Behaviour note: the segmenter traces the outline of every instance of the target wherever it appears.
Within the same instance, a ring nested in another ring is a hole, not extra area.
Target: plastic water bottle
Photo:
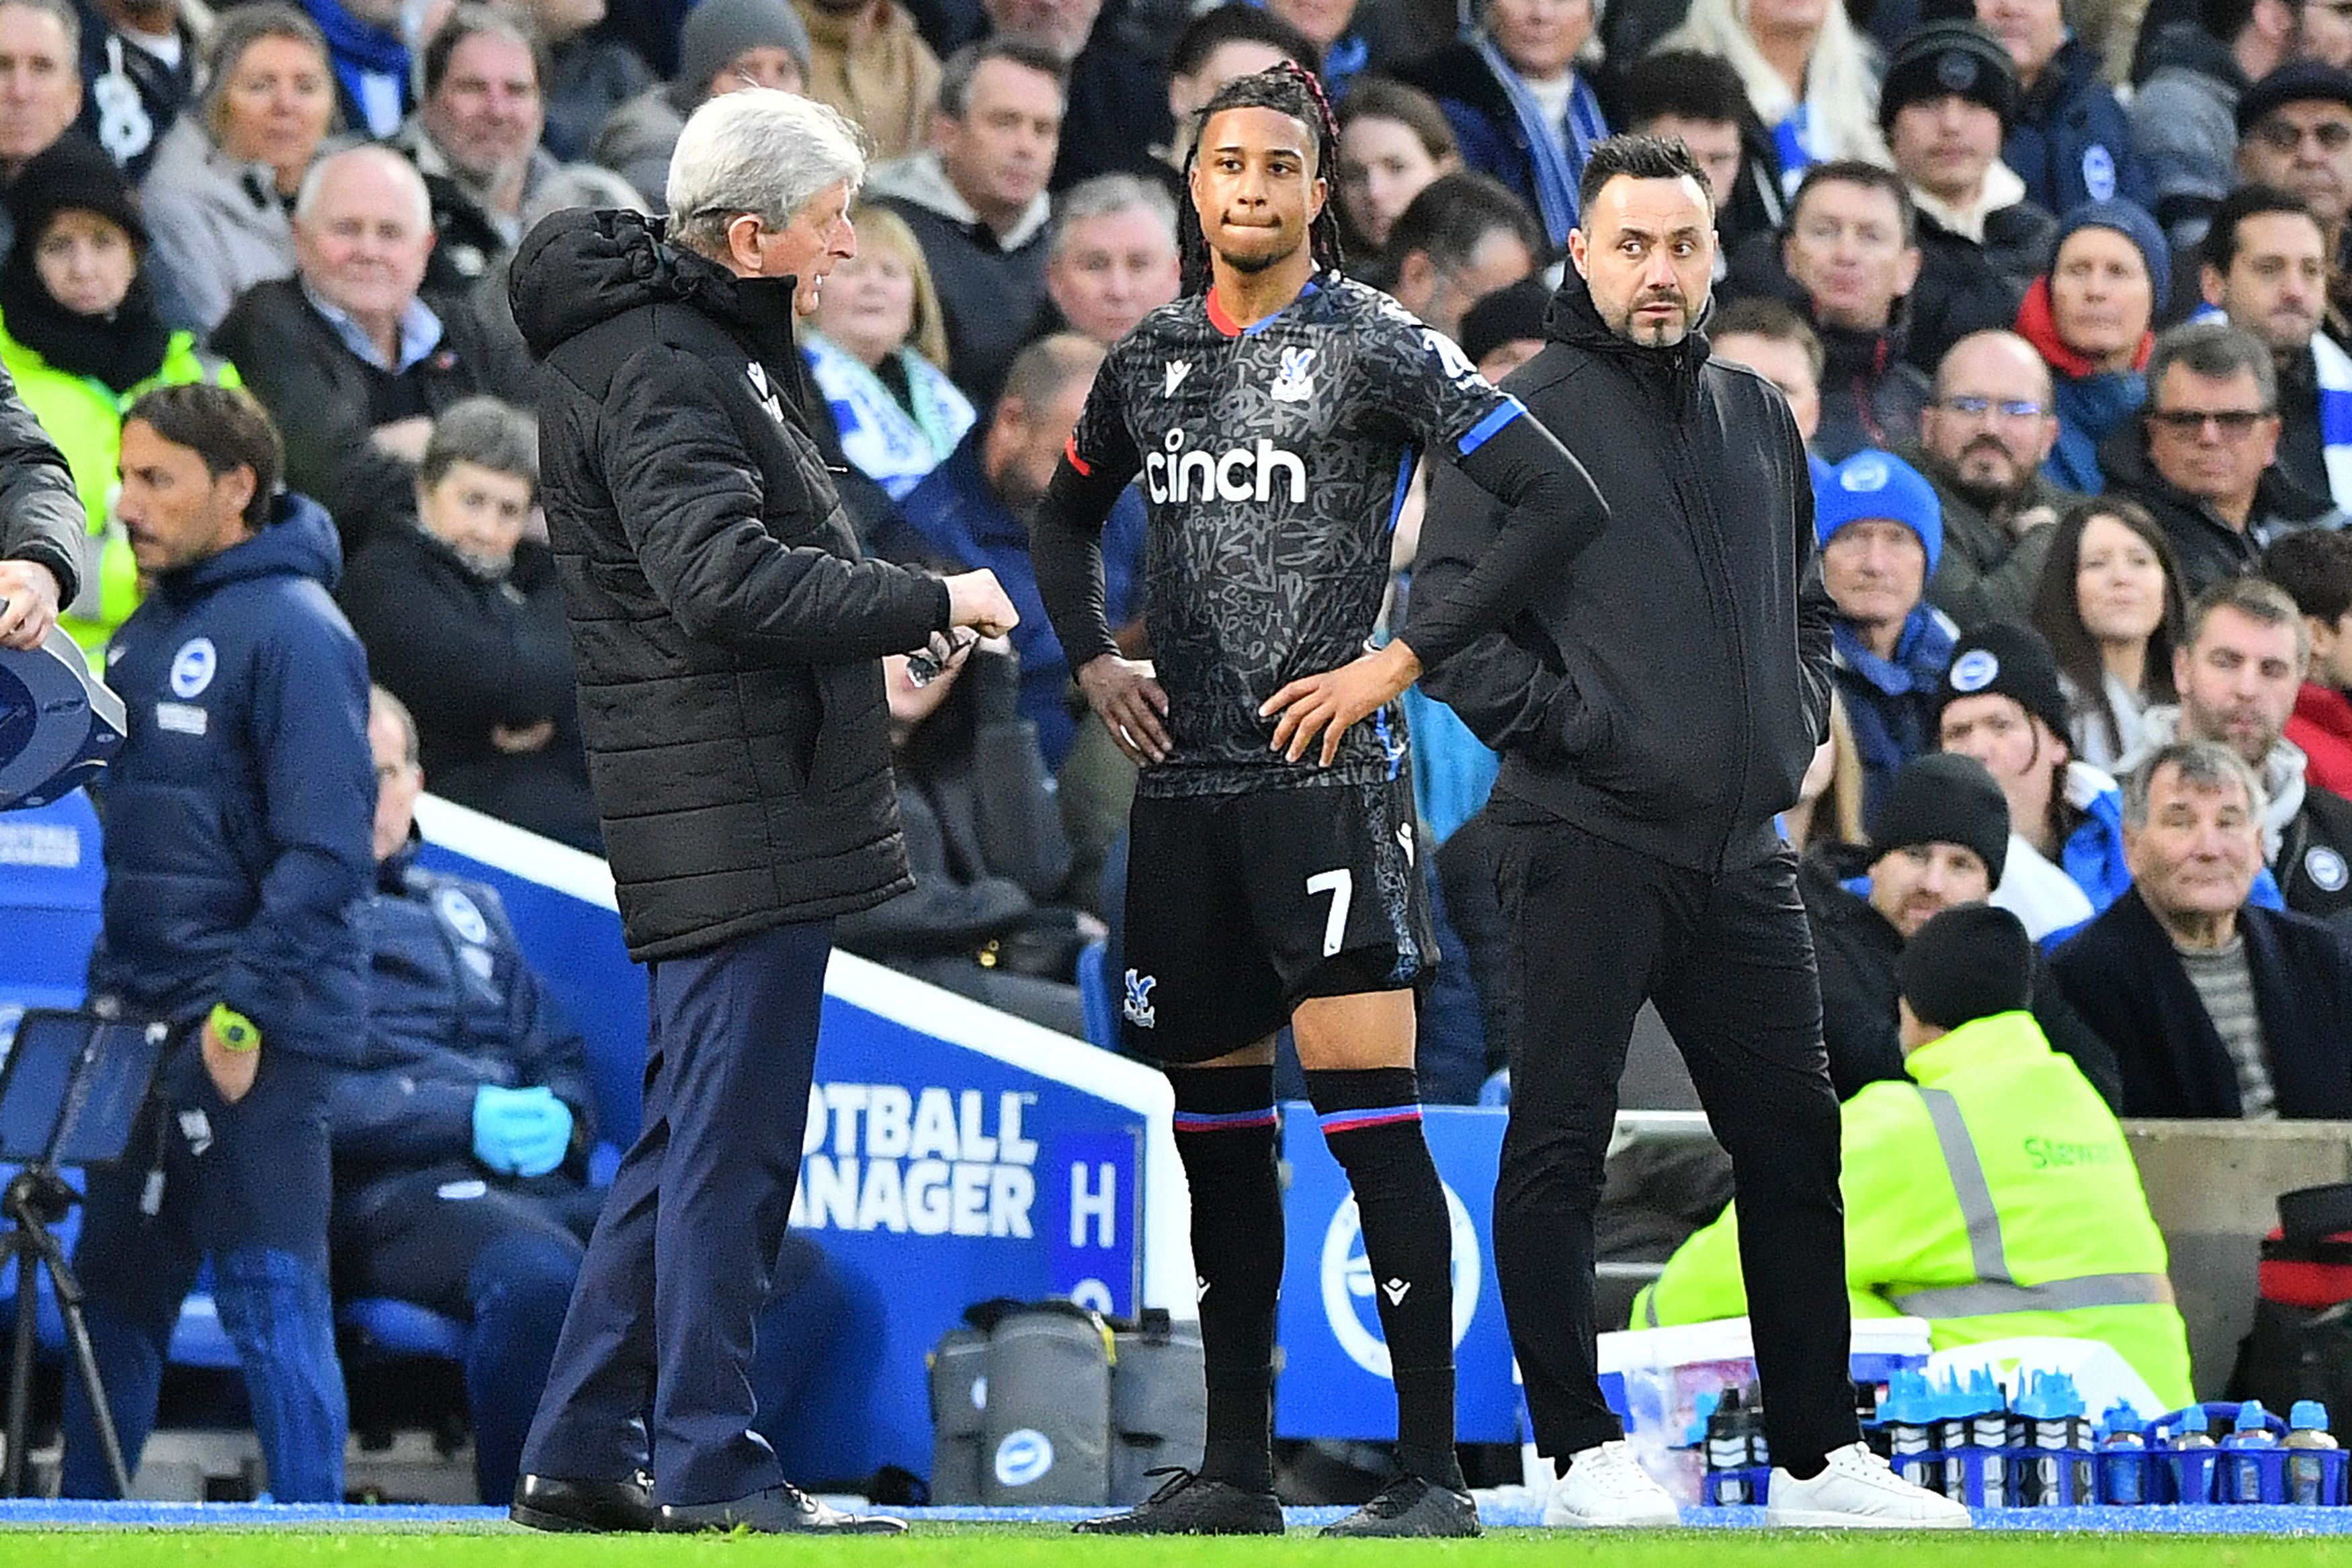
[[[1937,1446],[1944,1453],[1944,1494],[1954,1502],[1969,1503],[1967,1455],[1970,1449],[1972,1424],[1967,1392],[1956,1372],[1948,1385],[1930,1387],[1937,1416],[1936,1430]]]
[[[2191,1405],[2183,1412],[2179,1427],[2170,1442],[2176,1483],[2176,1501],[2186,1504],[2200,1504],[2213,1501],[2213,1441],[2202,1405]]]
[[[2007,1507],[2011,1501],[2008,1484],[2009,1419],[2006,1402],[2000,1386],[1990,1369],[1979,1368],[1970,1375],[1966,1404],[1971,1417],[1971,1445],[1983,1451],[1981,1506],[1990,1508]]]
[[[2105,1432],[2098,1444],[2104,1484],[2100,1490],[2105,1502],[2119,1506],[2139,1506],[2147,1502],[2146,1461],[2147,1445],[2143,1425],[2135,1407],[2121,1401],[2107,1411],[2101,1423]]]
[[[1934,1449],[1933,1415],[1927,1377],[1923,1372],[1900,1367],[1892,1374],[1888,1395],[1879,1406],[1882,1427],[1889,1441],[1890,1461],[1897,1475],[1928,1490],[1941,1490],[1943,1468],[1927,1458]]]
[[[2226,1491],[2231,1501],[2255,1504],[2263,1500],[2264,1461],[2256,1456],[2278,1448],[2278,1439],[2267,1429],[2267,1415],[2260,1400],[2248,1400],[2241,1406],[2231,1432],[2220,1442],[2228,1480]]]
[[[2021,1391],[2011,1406],[2021,1418],[2022,1446],[2036,1450],[2014,1479],[2018,1503],[2026,1506],[2066,1506],[2081,1500],[2075,1483],[2074,1450],[2079,1448],[2082,1403],[2070,1379],[2060,1374],[2027,1373],[2021,1375]]]
[[[2328,1431],[2329,1418],[2325,1404],[2313,1400],[2301,1400],[2293,1405],[2289,1418],[2290,1430],[2282,1446],[2290,1451],[2285,1461],[2287,1501],[2299,1506],[2320,1506],[2326,1500],[2327,1463],[2320,1455],[2339,1447]]]
[[[1706,1422],[1706,1458],[1710,1500],[1723,1506],[1741,1506],[1752,1500],[1748,1475],[1748,1442],[1743,1426],[1744,1404],[1740,1388],[1727,1388]]]
[[[1747,1466],[1752,1469],[1769,1469],[1771,1460],[1765,1426],[1765,1413],[1760,1385],[1748,1385],[1745,1389],[1745,1402],[1737,1428],[1744,1440]]]

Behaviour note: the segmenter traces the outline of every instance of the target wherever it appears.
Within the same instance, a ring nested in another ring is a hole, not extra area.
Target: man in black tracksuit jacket
[[[1594,1373],[1593,1224],[1621,1071],[1636,1011],[1654,999],[1735,1167],[1746,1271],[1772,1459],[1800,1478],[1847,1476],[1859,1438],[1850,1391],[1846,1315],[1836,1308],[1843,1268],[1837,1104],[1825,1065],[1818,983],[1790,852],[1774,830],[1827,727],[1832,609],[1818,576],[1806,450],[1782,398],[1752,371],[1711,359],[1695,324],[1706,305],[1713,246],[1703,179],[1681,145],[1626,136],[1600,143],[1588,168],[1575,266],[1549,308],[1545,350],[1505,382],[1589,471],[1613,519],[1601,538],[1534,590],[1528,612],[1426,674],[1423,684],[1504,757],[1486,816],[1503,829],[1499,892],[1515,925],[1510,966],[1513,1102],[1495,1201],[1496,1266],[1539,1450],[1567,1465],[1547,1515],[1556,1522],[1658,1523],[1648,1507],[1575,1496],[1576,1471],[1622,1435]],[[1415,603],[1437,603],[1486,552],[1496,521],[1486,496],[1441,469],[1427,507]],[[1854,1512],[1930,1524],[1908,1492],[1872,1483],[1865,1501],[1790,1486],[1791,1522],[1852,1522]],[[1771,1500],[1780,1515],[1787,1477],[1775,1476]]]

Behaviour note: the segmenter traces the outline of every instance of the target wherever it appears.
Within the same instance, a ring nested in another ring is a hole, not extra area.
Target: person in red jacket
[[[2309,627],[2311,653],[2306,676],[2284,730],[2286,738],[2304,750],[2309,759],[2305,778],[2338,793],[2352,792],[2352,538],[2333,530],[2306,530],[2287,535],[2272,545],[2262,559],[2262,574],[2291,596]]]

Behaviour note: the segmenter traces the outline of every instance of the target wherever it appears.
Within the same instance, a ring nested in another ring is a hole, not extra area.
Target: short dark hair
[[[2146,368],[2148,413],[2155,414],[2162,384],[2169,370],[2178,364],[2199,376],[2213,380],[2230,380],[2243,372],[2253,376],[2263,413],[2275,413],[2278,401],[2273,354],[2260,340],[2224,320],[2209,319],[2180,323],[2158,335]]]
[[[536,493],[540,476],[537,422],[530,414],[491,396],[477,395],[456,402],[436,417],[416,474],[419,490],[431,489],[460,462],[525,479]]]
[[[2235,188],[2215,209],[2199,256],[2201,262],[2226,277],[2237,255],[2239,228],[2248,218],[2269,214],[2300,214],[2318,225],[2307,204],[2299,194],[2264,183],[2247,183]]]
[[[2219,580],[2199,593],[2188,607],[2181,645],[2193,651],[2214,613],[2226,609],[2262,625],[2292,627],[2298,662],[2308,662],[2310,632],[2296,601],[2276,584],[2262,577],[2229,576]]]
[[[1235,41],[1257,42],[1276,50],[1319,77],[1322,68],[1322,51],[1296,26],[1256,5],[1234,2],[1196,14],[1177,37],[1167,65],[1171,75],[1194,76],[1220,46]]]
[[[1689,179],[1694,181],[1712,211],[1712,190],[1706,172],[1688,148],[1678,139],[1671,141],[1653,136],[1626,134],[1608,137],[1593,144],[1580,183],[1580,213],[1589,211],[1605,184],[1620,176],[1639,179]]]
[[[1746,87],[1736,68],[1720,56],[1695,50],[1680,49],[1648,54],[1630,67],[1622,77],[1617,95],[1619,121],[1637,131],[1662,115],[1697,121],[1743,124],[1752,112]]]
[[[1743,334],[1797,345],[1806,356],[1817,384],[1825,371],[1825,349],[1818,333],[1793,307],[1780,299],[1766,296],[1751,296],[1726,305],[1708,324],[1707,334],[1711,341],[1719,342],[1725,336]]]
[[[1418,193],[1391,227],[1386,256],[1395,264],[1417,250],[1442,270],[1456,270],[1469,264],[1482,241],[1499,229],[1520,238],[1540,267],[1549,258],[1549,243],[1542,227],[1523,201],[1492,176],[1464,171],[1442,176]]]
[[[954,52],[943,64],[935,103],[939,111],[960,122],[968,112],[971,85],[980,67],[992,60],[1003,60],[1051,77],[1066,101],[1069,68],[1056,55],[1040,46],[1011,37],[992,37],[971,44]]]
[[[1849,183],[1885,193],[1893,199],[1897,208],[1903,241],[1906,248],[1916,244],[1916,209],[1908,187],[1902,176],[1890,169],[1859,160],[1845,159],[1817,164],[1806,172],[1788,205],[1787,225],[1792,229],[1808,195],[1820,185],[1832,183]]]
[[[1343,137],[1348,128],[1361,120],[1388,120],[1410,130],[1433,162],[1460,155],[1457,136],[1436,100],[1419,89],[1386,78],[1359,77],[1353,80],[1336,110],[1336,120]]]
[[[243,514],[247,524],[257,530],[266,525],[283,475],[283,444],[268,413],[253,395],[243,389],[194,382],[160,388],[142,395],[124,415],[124,424],[136,421],[149,424],[164,441],[196,452],[212,478],[218,479],[242,465],[255,474],[255,491]]]
[[[528,16],[520,11],[467,1],[457,5],[425,46],[422,59],[423,97],[435,97],[446,76],[454,52],[459,45],[475,35],[487,34],[510,38],[524,45],[532,56],[536,81],[544,98],[551,72],[551,57],[544,38]]]
[[[2252,21],[2256,0],[2198,0],[2196,10],[2198,19],[2203,30],[2225,46],[2232,44]]]
[[[2335,624],[2352,608],[2352,538],[2333,529],[2311,528],[2287,533],[2273,542],[2262,556],[2261,576],[2287,593],[2303,615]]]

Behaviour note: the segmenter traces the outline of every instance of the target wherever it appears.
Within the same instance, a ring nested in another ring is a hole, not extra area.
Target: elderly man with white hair
[[[458,303],[429,306],[417,297],[435,237],[425,185],[415,167],[394,151],[372,145],[350,149],[313,163],[298,189],[292,222],[297,275],[256,285],[238,299],[212,335],[214,350],[236,364],[284,436],[288,486],[325,505],[337,525],[347,559],[373,535],[406,523],[416,468],[435,417],[463,398],[488,392],[515,397],[520,391],[496,372],[497,356],[477,320]]]
[[[621,1164],[587,1254],[524,1458],[512,1518],[536,1529],[897,1532],[899,1521],[838,1513],[785,1482],[772,1449],[752,1432],[751,1334],[793,1198],[835,917],[877,904],[912,885],[898,820],[882,659],[919,649],[940,664],[962,656],[964,637],[1008,632],[1019,616],[990,571],[935,579],[865,559],[807,423],[793,322],[814,310],[827,273],[856,250],[847,209],[866,172],[856,131],[829,109],[772,89],[750,89],[708,100],[686,123],[669,167],[667,235],[636,213],[563,211],[526,235],[511,271],[517,322],[542,369],[542,496],[573,631],[583,737],[629,951],[649,971],[652,1016],[642,1133]]]

